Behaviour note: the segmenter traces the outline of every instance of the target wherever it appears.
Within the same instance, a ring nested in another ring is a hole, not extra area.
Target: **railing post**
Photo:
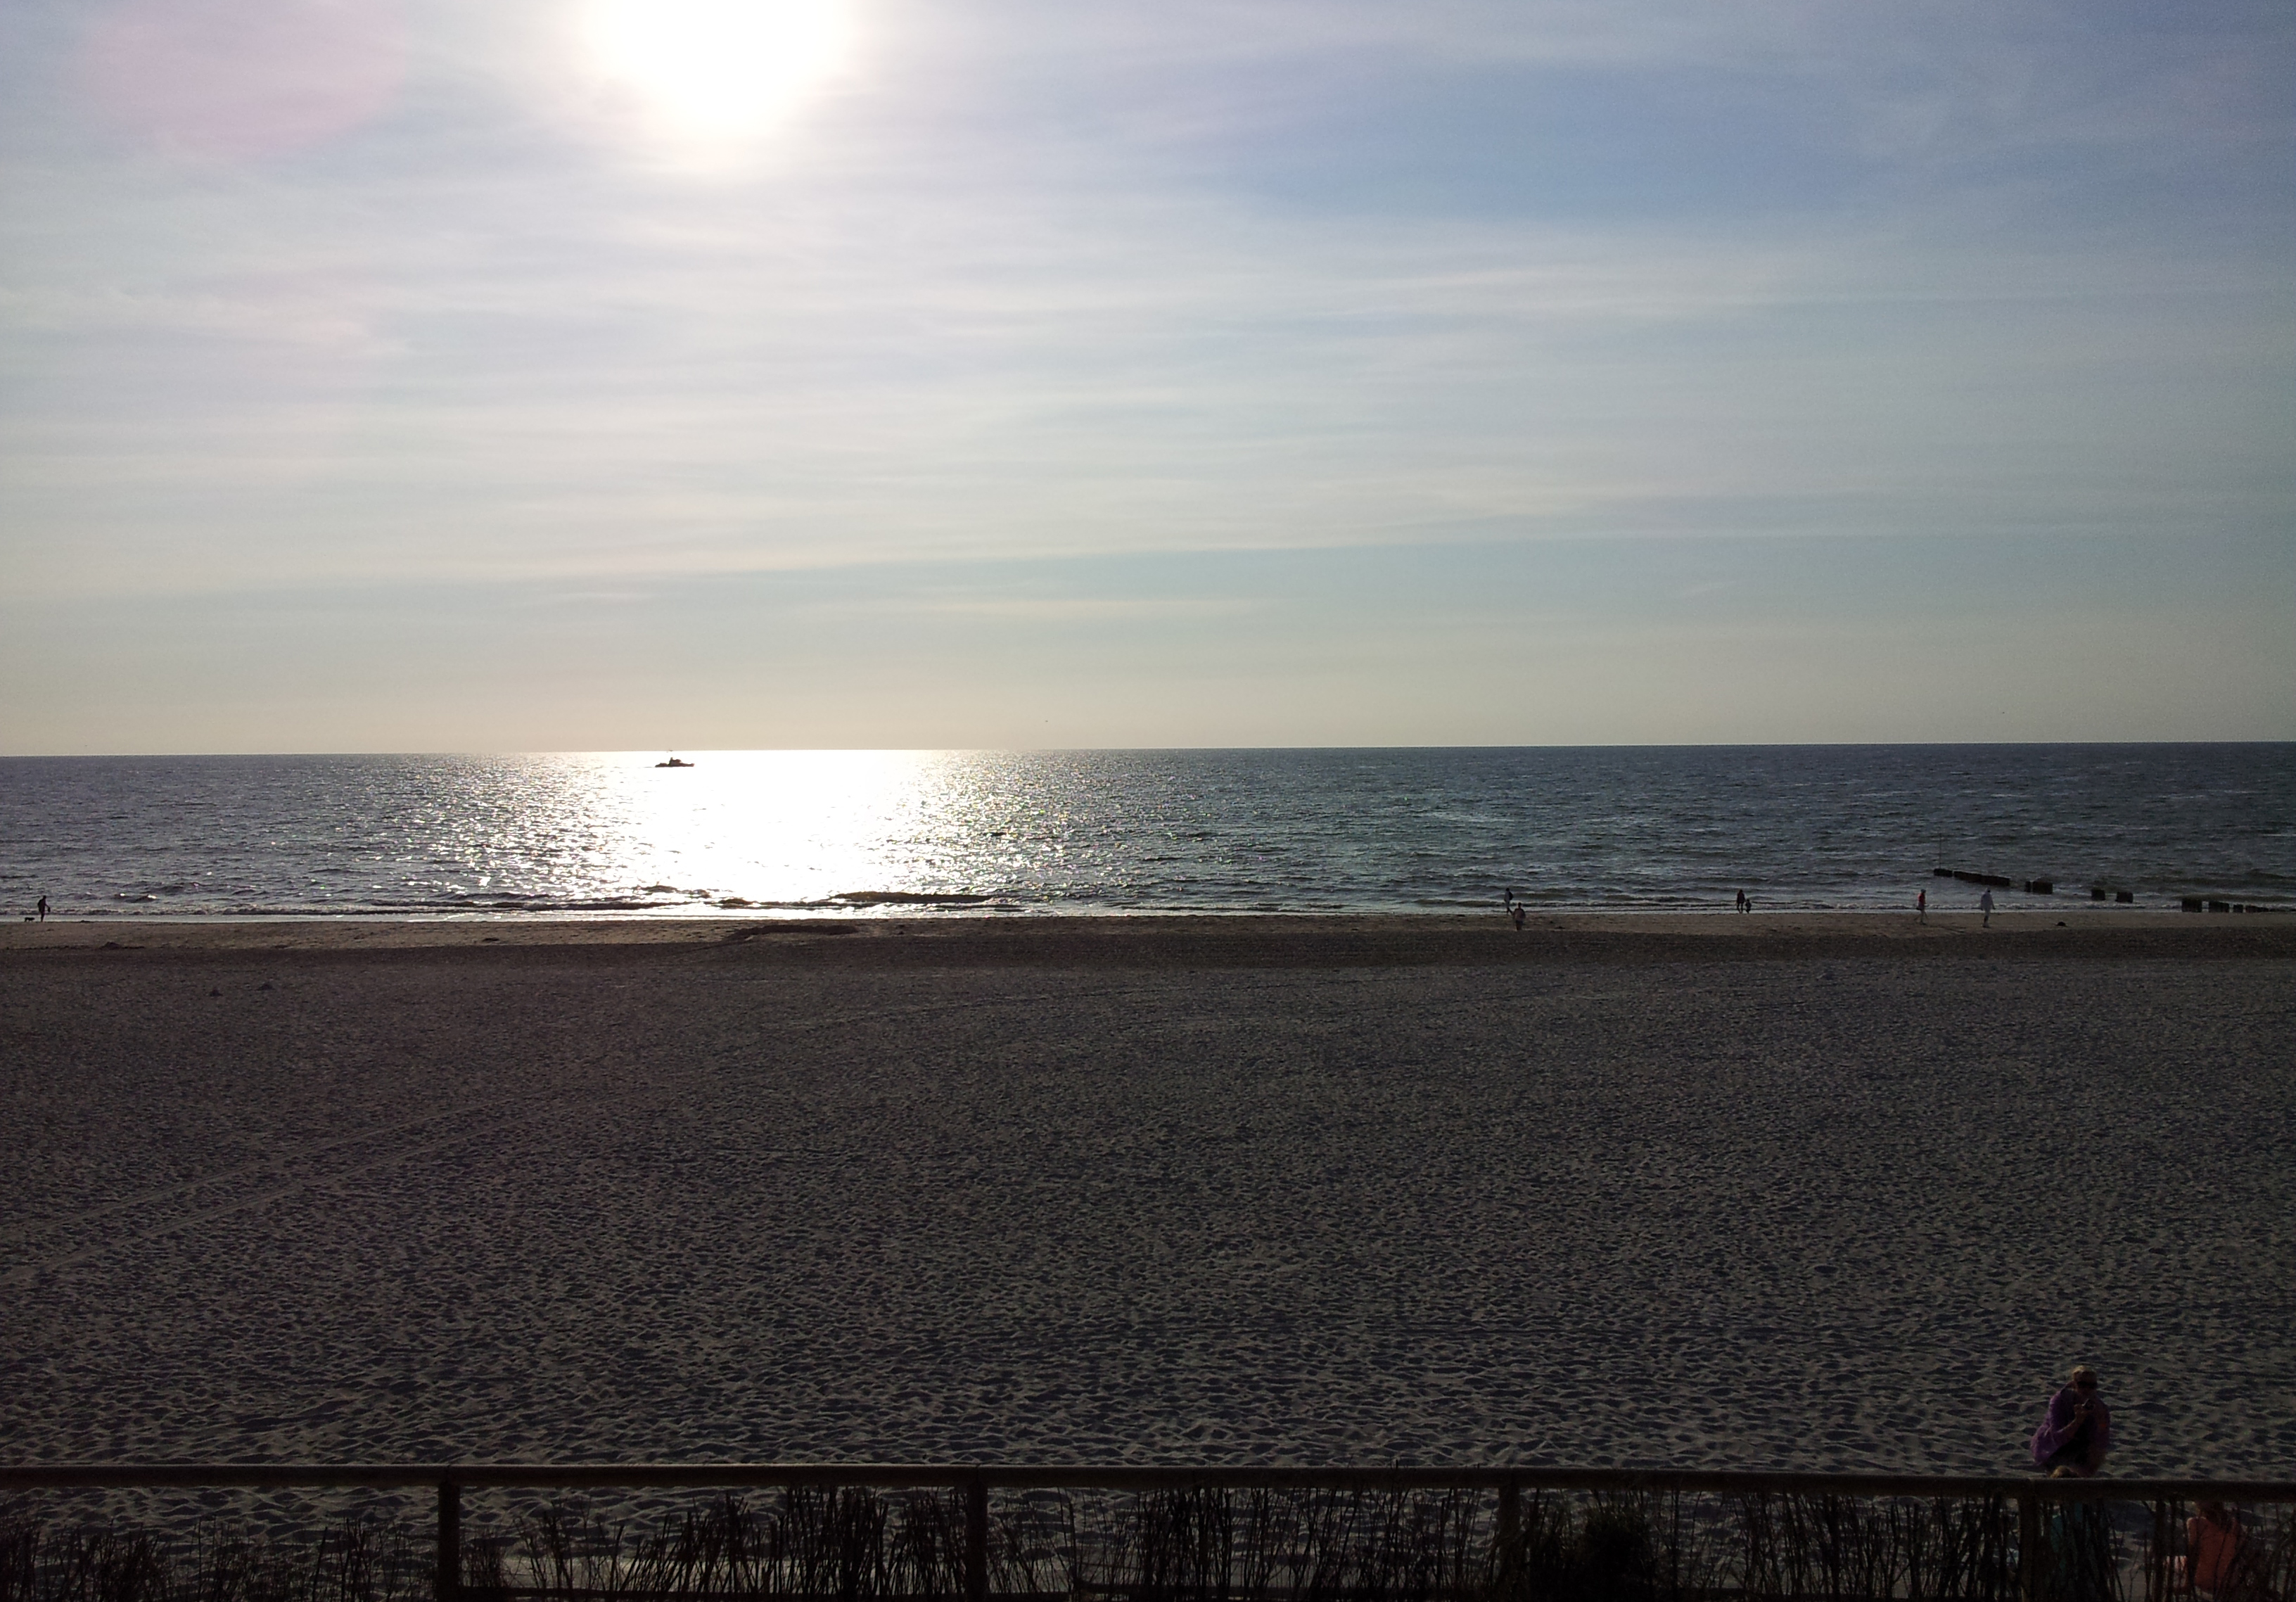
[[[438,1488],[438,1522],[435,1583],[435,1602],[459,1602],[461,1559],[460,1556],[461,1511],[459,1486],[450,1479],[441,1479]]]
[[[964,1582],[968,1602],[986,1602],[988,1592],[988,1491],[986,1476],[976,1467],[966,1483],[966,1535]]]
[[[2021,1602],[2040,1602],[2042,1561],[2039,1511],[2038,1499],[2031,1491],[2023,1491],[2016,1497],[2019,1536],[2018,1593]]]
[[[2171,1562],[2169,1549],[2169,1503],[2164,1499],[2156,1498],[2152,1500],[2152,1534],[2148,1557],[2146,1580],[2148,1602],[2166,1602]]]

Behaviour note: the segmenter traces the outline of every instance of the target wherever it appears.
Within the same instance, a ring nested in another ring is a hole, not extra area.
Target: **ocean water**
[[[1631,910],[1726,907],[1741,887],[1768,908],[1859,908],[1974,901],[1975,889],[1931,875],[1938,866],[2055,883],[2054,906],[2089,908],[2092,883],[2132,891],[2141,907],[2195,894],[2284,906],[2296,900],[2296,744],[1556,748],[996,752],[708,752],[666,769],[656,753],[0,759],[0,904],[25,911],[43,893],[62,916],[791,915],[1431,911],[1492,907],[1508,889],[1537,907]]]

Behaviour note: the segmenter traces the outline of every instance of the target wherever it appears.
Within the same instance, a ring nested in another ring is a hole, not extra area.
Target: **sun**
[[[736,138],[762,132],[786,115],[807,92],[838,66],[849,45],[849,25],[845,0],[588,0],[583,17],[583,39],[598,70],[636,94],[666,132],[707,141]]]

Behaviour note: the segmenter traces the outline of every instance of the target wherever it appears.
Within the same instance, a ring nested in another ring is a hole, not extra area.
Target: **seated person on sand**
[[[2112,1446],[2109,1411],[2097,1395],[2098,1383],[2094,1370],[2084,1365],[2073,1368],[2069,1383],[2051,1398],[2044,1422],[2032,1437],[2031,1450],[2036,1466],[2055,1477],[2087,1477],[2098,1473]]]
[[[2203,1501],[2186,1524],[2187,1556],[2180,1561],[2185,1582],[2177,1588],[2215,1597],[2230,1588],[2238,1560],[2243,1532],[2237,1516],[2224,1501]]]

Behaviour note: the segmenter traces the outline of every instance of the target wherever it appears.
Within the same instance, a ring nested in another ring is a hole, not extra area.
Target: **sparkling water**
[[[1429,911],[1494,907],[1507,890],[1536,907],[1656,910],[1728,907],[1739,888],[1767,908],[1903,908],[1923,888],[1940,907],[1974,901],[1975,888],[1931,875],[1939,866],[2055,884],[2049,905],[2090,908],[2093,884],[2157,907],[2193,895],[2284,905],[2296,897],[2296,744],[1536,748],[1018,752],[706,752],[668,768],[657,753],[0,759],[0,902],[23,912],[43,893],[60,916],[283,916],[788,915]]]

